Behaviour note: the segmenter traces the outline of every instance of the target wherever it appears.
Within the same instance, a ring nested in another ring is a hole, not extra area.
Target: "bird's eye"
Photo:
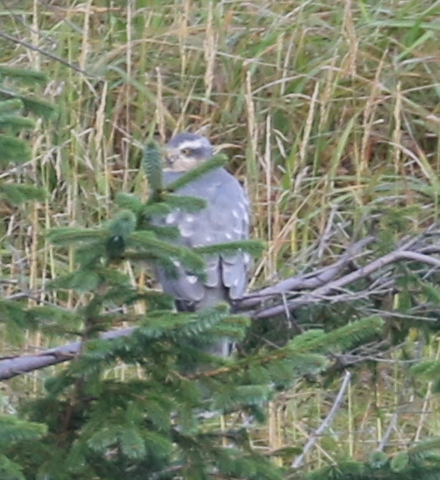
[[[191,152],[192,151],[188,148],[185,148],[180,151],[184,154],[184,155],[189,156]]]

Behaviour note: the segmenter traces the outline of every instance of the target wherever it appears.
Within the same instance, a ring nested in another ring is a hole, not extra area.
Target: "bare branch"
[[[440,269],[440,259],[433,257],[432,254],[435,250],[440,248],[440,245],[425,247],[427,246],[419,247],[421,251],[412,251],[408,249],[414,246],[420,239],[420,236],[407,241],[400,247],[396,250],[372,261],[356,270],[324,284],[316,288],[309,292],[297,292],[290,290],[289,294],[297,297],[272,306],[264,307],[260,310],[251,313],[252,319],[260,319],[269,318],[285,313],[287,307],[289,311],[314,303],[325,301],[328,302],[338,302],[346,299],[339,296],[341,289],[361,279],[365,279],[373,274],[378,272],[388,265],[405,260],[416,261],[424,264],[428,264]],[[280,283],[282,284],[294,286],[299,284],[297,277],[293,277]],[[264,299],[261,295],[261,291],[251,297],[261,303]],[[272,291],[272,298],[280,284],[262,291]],[[327,268],[331,269],[331,273],[339,273],[335,267],[337,263]],[[364,292],[364,297],[371,296],[372,291],[369,289]],[[315,278],[330,278],[324,271],[324,276]],[[365,241],[372,242],[371,237],[366,237]],[[424,249],[432,255],[422,253]],[[359,246],[361,242],[358,243],[353,246]],[[390,285],[389,291],[392,291],[392,286]],[[245,296],[244,304],[247,305]]]
[[[339,259],[331,265],[306,274],[298,275],[246,296],[235,303],[240,311],[247,312],[252,319],[267,319],[279,315],[288,316],[297,308],[318,303],[326,303],[345,302],[393,293],[396,287],[396,274],[390,265],[405,261],[409,261],[432,266],[432,272],[440,271],[440,259],[434,255],[440,254],[440,238],[439,224],[435,224],[418,236],[405,238],[397,249],[369,262],[364,261],[367,255],[371,255],[371,251],[364,249],[374,241],[374,236],[369,236],[351,245]],[[68,344],[35,354],[0,358],[0,380],[10,379],[15,376],[70,360],[79,354],[81,342],[73,342]],[[130,335],[135,331],[136,327],[108,331],[102,335],[102,339],[111,339]],[[361,279],[365,280],[366,288],[348,289],[351,285]],[[358,265],[362,261],[363,265]]]
[[[348,387],[351,378],[351,374],[349,371],[345,371],[344,379],[330,411],[327,416],[321,424],[309,439],[304,447],[302,452],[292,463],[292,468],[298,468],[302,463],[305,457],[309,451],[315,444],[322,433],[327,429],[341,405],[345,394],[345,392]]]
[[[0,358],[0,380],[6,380],[22,374],[71,360],[77,356],[81,346],[81,342],[74,342],[50,349],[34,355],[25,355],[13,357],[4,357]],[[122,329],[107,331],[101,335],[101,339],[113,339],[130,335],[136,330],[136,326]]]
[[[262,299],[266,300],[269,298],[294,290],[303,290],[318,287],[330,281],[343,271],[358,253],[366,246],[374,241],[374,236],[369,236],[352,245],[335,263],[329,266],[307,274],[289,278],[280,282],[273,286],[268,287],[251,294],[245,295],[238,303],[239,308],[245,310],[259,305]]]

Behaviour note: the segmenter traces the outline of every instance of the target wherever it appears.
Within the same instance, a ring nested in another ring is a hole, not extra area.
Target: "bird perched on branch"
[[[206,207],[196,212],[189,212],[177,209],[168,214],[164,219],[165,225],[178,227],[180,234],[179,243],[189,247],[197,247],[249,239],[249,203],[243,188],[235,177],[222,168],[218,168],[203,175],[179,189],[176,194],[200,197],[206,201]],[[155,271],[164,291],[176,298],[176,306],[179,311],[195,311],[214,306],[221,302],[233,303],[233,300],[242,297],[247,286],[250,263],[250,255],[241,251],[235,253],[223,254],[211,254],[206,257],[206,277],[203,282],[177,264],[178,277],[173,279],[166,276],[164,271],[159,268]],[[172,138],[165,146],[166,164],[164,170],[165,185],[171,183],[184,173],[213,157],[214,150],[209,140],[203,136],[189,133],[180,133]],[[227,356],[229,352],[229,342],[225,340],[209,350],[213,354]]]

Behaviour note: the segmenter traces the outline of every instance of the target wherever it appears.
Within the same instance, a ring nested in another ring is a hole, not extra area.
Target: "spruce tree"
[[[16,176],[8,171],[18,167],[31,159],[31,150],[28,143],[22,136],[26,131],[35,127],[34,115],[47,119],[52,116],[54,109],[52,105],[34,96],[18,92],[22,84],[37,83],[43,83],[47,81],[47,77],[42,73],[26,70],[19,70],[0,65],[0,164],[3,174],[0,180],[0,201],[4,211],[14,210],[22,204],[31,200],[43,200],[46,193],[36,185],[18,184],[14,181]],[[20,480],[24,479],[21,462],[15,462],[6,452],[22,441],[38,441],[47,431],[46,425],[27,421],[11,415],[0,415],[0,478],[6,480]],[[3,290],[0,300],[0,327],[3,338],[16,337],[25,329],[35,328],[36,324],[33,317],[27,312],[25,303],[5,298]],[[2,234],[2,248],[6,240]]]
[[[211,246],[192,250],[173,244],[179,233],[175,228],[157,225],[154,219],[177,207],[190,210],[203,209],[204,203],[198,198],[183,197],[175,193],[179,187],[225,162],[224,158],[216,157],[165,188],[162,183],[161,158],[154,143],[147,143],[144,166],[150,185],[150,196],[146,202],[132,195],[121,194],[116,197],[117,212],[101,229],[60,228],[50,232],[51,241],[59,248],[74,247],[76,251],[76,270],[53,281],[49,288],[61,292],[70,291],[85,299],[82,308],[68,312],[55,306],[26,307],[24,303],[2,297],[0,301],[2,327],[4,332],[40,327],[41,318],[57,332],[76,333],[81,341],[81,351],[67,366],[46,380],[46,394],[22,403],[18,415],[0,416],[0,478],[15,480],[132,479],[270,479],[293,478],[356,480],[380,479],[440,478],[440,458],[437,454],[438,439],[420,443],[396,455],[374,452],[364,461],[342,459],[335,465],[308,473],[283,470],[253,447],[252,426],[265,419],[265,405],[279,392],[291,387],[301,378],[331,371],[329,358],[336,353],[345,352],[381,335],[383,322],[375,316],[323,329],[312,329],[288,339],[275,349],[264,348],[249,341],[250,323],[246,315],[232,315],[228,306],[223,304],[195,313],[175,313],[173,299],[157,291],[138,288],[124,272],[124,262],[151,266],[158,264],[173,277],[177,260],[197,276],[204,276],[203,254],[233,251],[240,247],[254,254],[259,251],[259,243],[250,241]],[[53,110],[49,104],[28,95],[17,94],[0,84],[0,158],[3,168],[30,160],[30,149],[19,133],[35,125],[27,112],[49,118]],[[37,187],[14,183],[5,175],[0,182],[2,201],[13,207],[27,201],[43,199],[45,193]],[[227,359],[211,356],[201,347],[214,339],[227,337],[243,343],[239,353]],[[132,335],[107,341],[100,338],[100,333],[124,322],[138,326]],[[430,362],[414,367],[414,373],[438,382],[438,363]],[[2,75],[22,79],[45,80],[40,74],[0,68]],[[436,289],[424,291],[435,302]],[[122,364],[125,368],[124,378],[117,372]],[[274,456],[282,457],[284,452],[273,452]]]
[[[173,244],[178,232],[168,227],[157,226],[153,218],[176,207],[194,209],[203,207],[200,199],[177,196],[174,192],[177,187],[225,161],[216,157],[201,168],[180,178],[177,184],[162,188],[160,157],[154,145],[148,144],[146,151],[146,171],[151,187],[151,197],[144,203],[134,196],[124,194],[115,199],[121,210],[103,227],[95,229],[60,228],[49,233],[53,243],[59,247],[76,246],[77,270],[52,282],[51,289],[72,290],[88,299],[83,307],[70,316],[69,329],[77,329],[82,340],[81,352],[68,366],[46,382],[47,395],[22,405],[21,416],[29,421],[46,425],[47,433],[37,442],[25,438],[6,449],[7,456],[22,467],[25,479],[122,479],[284,479],[283,470],[253,447],[249,430],[239,421],[243,414],[251,424],[264,419],[265,405],[277,392],[290,386],[302,376],[321,372],[328,364],[326,354],[330,351],[351,347],[358,342],[376,335],[382,324],[380,319],[371,317],[331,332],[311,331],[295,338],[282,348],[272,351],[261,351],[251,356],[224,359],[212,356],[197,346],[210,339],[228,337],[239,341],[244,338],[250,321],[245,317],[231,314],[226,304],[195,313],[175,313],[172,300],[168,295],[134,287],[121,267],[125,261],[158,263],[173,276],[174,261],[178,261],[196,275],[204,276],[203,254],[242,248],[254,253],[259,245],[252,241],[192,250]],[[133,335],[106,341],[99,338],[99,333],[127,320],[138,326]],[[124,379],[115,371],[120,364],[128,367]],[[62,317],[46,309],[45,313],[57,321]],[[139,304],[143,305],[145,313],[139,313]],[[221,423],[221,416],[229,420]]]

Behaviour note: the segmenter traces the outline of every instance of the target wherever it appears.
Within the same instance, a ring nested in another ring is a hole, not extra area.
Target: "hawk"
[[[236,178],[222,168],[216,168],[179,189],[176,194],[200,197],[206,201],[206,207],[196,212],[189,212],[176,208],[162,219],[162,224],[178,227],[180,234],[179,244],[190,247],[197,247],[248,239],[250,218],[249,209],[249,202],[243,188]],[[239,251],[231,254],[218,254],[206,256],[206,277],[203,282],[176,262],[178,273],[177,278],[168,278],[160,268],[156,268],[156,276],[164,291],[175,298],[177,311],[195,311],[214,306],[220,302],[232,304],[234,300],[243,296],[248,282],[248,275],[251,259],[248,253]],[[185,173],[213,156],[214,150],[209,140],[203,136],[189,133],[180,133],[172,138],[165,146],[164,184],[169,184]],[[221,356],[228,356],[230,343],[226,340],[209,349],[210,353]]]

